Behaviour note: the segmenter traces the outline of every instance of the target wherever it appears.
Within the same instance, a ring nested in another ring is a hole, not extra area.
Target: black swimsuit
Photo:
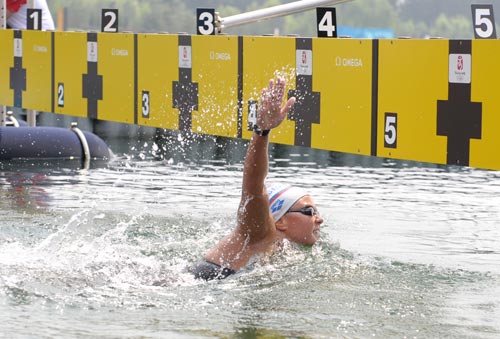
[[[188,270],[194,274],[195,278],[202,279],[207,281],[215,279],[223,279],[231,275],[236,273],[236,271],[232,269],[225,267],[221,267],[220,265],[204,260],[202,260]]]

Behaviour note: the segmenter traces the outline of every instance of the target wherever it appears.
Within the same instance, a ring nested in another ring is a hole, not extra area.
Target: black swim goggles
[[[319,211],[315,210],[312,206],[307,206],[309,207],[305,207],[298,210],[288,210],[287,213],[299,213],[310,216],[314,216],[319,215]]]

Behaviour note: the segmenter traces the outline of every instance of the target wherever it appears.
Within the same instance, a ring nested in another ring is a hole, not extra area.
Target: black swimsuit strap
[[[194,274],[195,278],[200,279],[207,280],[207,281],[215,279],[223,279],[231,275],[236,273],[236,271],[232,269],[225,267],[221,267],[220,265],[204,260],[202,260],[189,270],[190,272]]]

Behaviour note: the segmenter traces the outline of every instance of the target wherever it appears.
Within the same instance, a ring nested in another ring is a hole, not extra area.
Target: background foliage
[[[55,19],[60,8],[67,7],[66,24],[68,30],[100,30],[100,9],[105,8],[118,8],[120,31],[145,32],[166,32],[175,33],[180,32],[195,33],[195,8],[214,8],[224,17],[252,10],[273,6],[293,1],[267,0],[235,0],[231,1],[213,0],[151,0],[147,1],[131,0],[116,0],[112,1],[100,0],[47,0]],[[470,0],[353,0],[355,1],[337,5],[337,20],[339,25],[355,27],[389,28],[394,30],[396,36],[424,37],[473,38],[471,8],[471,3],[492,3],[496,1]],[[316,24],[315,11],[311,10],[307,12],[264,21],[248,25],[236,27],[226,30],[227,34],[248,35],[272,34],[278,31],[280,35],[293,34],[304,36],[316,36]],[[493,10],[500,13],[497,3]]]

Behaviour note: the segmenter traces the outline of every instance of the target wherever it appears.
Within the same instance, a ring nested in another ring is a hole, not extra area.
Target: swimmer
[[[244,165],[242,188],[242,195],[237,214],[237,227],[205,255],[203,260],[190,269],[196,278],[208,280],[225,278],[243,268],[248,264],[252,257],[260,255],[269,255],[278,249],[285,239],[301,245],[313,245],[319,238],[319,230],[323,221],[311,196],[301,189],[293,186],[276,186],[266,187],[265,182],[268,171],[268,144],[270,131],[280,125],[294,104],[296,99],[292,97],[282,106],[286,83],[282,77],[275,80],[271,79],[267,87],[262,90],[256,125],[247,149]]]

